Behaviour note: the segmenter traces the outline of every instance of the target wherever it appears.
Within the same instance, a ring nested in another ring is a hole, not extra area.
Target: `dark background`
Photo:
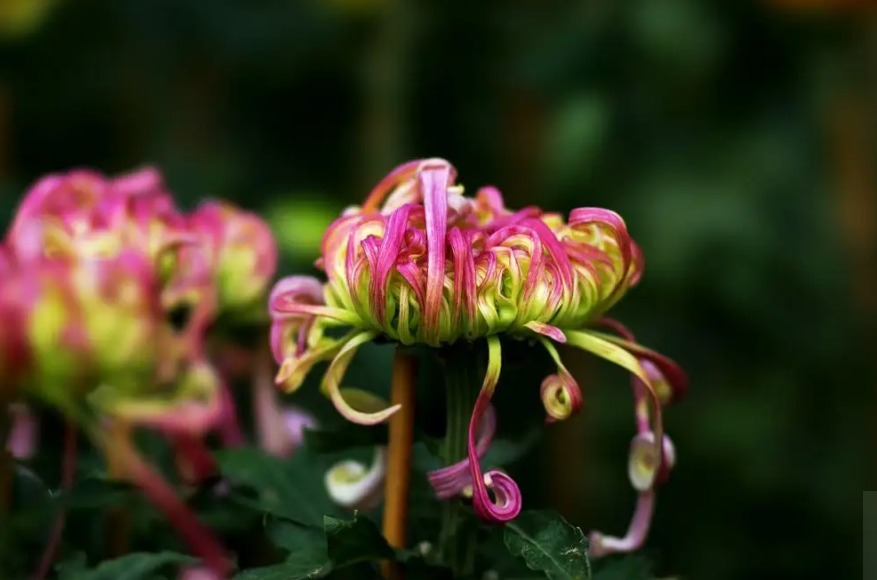
[[[534,204],[564,212],[579,206],[604,206],[620,212],[646,255],[645,278],[615,312],[644,342],[681,362],[691,376],[690,397],[666,415],[680,457],[669,486],[662,488],[649,548],[661,575],[710,580],[857,577],[858,480],[864,483],[876,450],[866,417],[873,411],[877,251],[877,20],[870,9],[836,2],[778,2],[673,0],[499,1],[283,0],[1,0],[0,7],[0,208],[6,220],[28,184],[43,173],[88,165],[113,174],[150,162],[162,167],[172,188],[189,207],[205,196],[228,197],[269,217],[283,251],[282,273],[310,271],[322,230],[345,205],[357,203],[390,168],[407,159],[437,155],[453,161],[470,191],[485,183],[500,187],[512,207]],[[551,506],[578,524],[621,534],[635,502],[624,473],[631,428],[628,378],[594,359],[563,351],[586,393],[583,414],[552,428],[537,450],[515,468],[528,507]],[[539,405],[537,384],[508,387],[497,396],[506,407]],[[376,382],[367,366],[355,380],[361,386]]]

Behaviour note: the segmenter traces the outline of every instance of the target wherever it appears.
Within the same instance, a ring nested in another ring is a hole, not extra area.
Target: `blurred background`
[[[311,272],[322,231],[344,206],[358,202],[389,169],[410,158],[441,155],[454,163],[470,191],[486,183],[500,187],[512,208],[534,204],[563,213],[580,206],[604,206],[620,212],[646,255],[645,278],[615,312],[645,343],[681,362],[691,376],[691,395],[665,419],[680,456],[670,484],[662,489],[648,552],[661,574],[708,580],[857,577],[858,484],[870,487],[877,440],[868,420],[877,411],[874,320],[877,309],[877,17],[865,2],[822,0],[437,1],[347,0],[0,0],[0,212],[7,221],[21,193],[41,174],[87,165],[112,174],[153,162],[162,168],[173,191],[190,206],[205,196],[225,197],[264,213],[283,248],[282,272]],[[578,525],[623,534],[635,501],[626,479],[626,452],[632,432],[628,380],[620,371],[569,350],[564,355],[586,391],[584,413],[552,429],[516,469],[528,507],[552,506]],[[539,406],[535,387],[499,393],[506,406]]]

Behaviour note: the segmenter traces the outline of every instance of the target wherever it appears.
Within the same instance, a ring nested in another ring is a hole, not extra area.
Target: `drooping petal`
[[[322,388],[328,395],[339,413],[347,419],[358,424],[373,425],[383,422],[400,409],[400,405],[387,406],[385,402],[376,396],[362,390],[350,388],[342,390],[340,383],[356,351],[362,344],[372,341],[378,335],[373,332],[363,332],[350,339],[341,349],[330,365],[323,379]]]
[[[655,495],[654,491],[650,490],[639,494],[635,511],[627,533],[623,538],[618,538],[604,535],[600,532],[594,531],[589,534],[590,550],[588,554],[592,557],[597,558],[616,553],[628,553],[639,549],[644,543],[647,537],[654,511]]]
[[[325,474],[325,485],[330,496],[336,503],[350,509],[365,511],[373,509],[382,498],[384,481],[386,474],[386,449],[382,447],[377,447],[371,466],[366,466],[358,461],[346,460],[335,465]]]
[[[609,318],[601,318],[596,324],[610,328],[623,337],[623,339],[613,336],[595,332],[591,334],[597,335],[608,341],[618,345],[632,353],[642,360],[643,364],[650,376],[663,405],[683,400],[688,389],[688,380],[686,374],[679,365],[669,358],[643,346],[635,342],[635,337],[625,326],[616,320]]]
[[[647,390],[652,400],[652,429],[656,435],[655,451],[658,466],[661,462],[662,450],[660,443],[664,437],[661,403],[649,376],[636,357],[616,344],[604,338],[598,333],[587,331],[567,331],[566,333],[569,344],[576,346],[618,365],[624,368],[639,378]],[[643,413],[638,408],[638,417]],[[640,405],[639,400],[636,405]]]
[[[469,467],[473,488],[473,507],[477,516],[486,522],[499,523],[513,520],[521,510],[521,498],[519,489],[513,480],[503,473],[496,471],[489,472],[487,478],[482,472],[478,459],[476,441],[476,433],[482,417],[486,413],[491,398],[498,381],[501,369],[501,345],[498,336],[491,336],[487,338],[488,352],[488,367],[482,387],[475,404],[469,426],[468,443],[468,453]],[[493,501],[487,491],[488,484],[494,491],[496,502]]]
[[[435,492],[438,499],[442,500],[454,497],[462,493],[464,489],[472,483],[469,467],[469,459],[467,458],[454,464],[428,473],[428,479]],[[488,405],[479,428],[476,446],[477,457],[481,458],[489,449],[496,431],[496,413],[493,405]]]

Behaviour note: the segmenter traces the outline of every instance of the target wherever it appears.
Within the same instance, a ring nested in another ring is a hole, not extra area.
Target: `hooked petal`
[[[374,425],[385,421],[402,407],[399,405],[387,406],[383,400],[368,392],[353,388],[341,389],[340,382],[356,351],[361,345],[374,339],[377,335],[373,332],[362,332],[346,342],[330,365],[323,379],[322,389],[329,397],[341,415],[352,422],[365,425]]]
[[[460,494],[468,486],[472,483],[469,468],[469,459],[466,458],[454,464],[428,473],[428,479],[435,492],[438,499],[442,500],[451,498]],[[496,413],[493,405],[488,405],[480,423],[476,448],[477,455],[480,459],[489,449],[496,431]]]
[[[609,340],[598,333],[587,331],[567,331],[566,333],[569,343],[618,365],[629,371],[642,381],[652,399],[654,427],[656,442],[654,446],[658,465],[662,464],[662,447],[659,442],[663,440],[663,429],[662,410],[660,401],[650,377],[637,358],[620,346]]]
[[[544,406],[551,420],[564,420],[580,410],[583,400],[582,393],[577,383],[563,364],[554,346],[546,338],[540,337],[540,341],[553,359],[558,368],[558,373],[550,375],[544,379],[540,388],[540,395]]]
[[[531,321],[524,326],[536,333],[547,337],[560,343],[566,343],[566,337],[563,332],[563,331],[556,327],[548,324],[536,321]]]
[[[487,410],[490,400],[499,378],[501,367],[501,345],[498,337],[494,335],[487,338],[488,350],[488,367],[482,387],[475,404],[469,426],[468,443],[468,452],[469,468],[473,486],[473,507],[477,516],[486,522],[495,523],[510,521],[517,516],[521,508],[521,496],[518,487],[510,477],[497,471],[493,471],[483,474],[478,460],[476,441],[476,430]],[[488,484],[494,491],[496,502],[493,501],[487,491]]]
[[[635,511],[627,533],[623,538],[618,538],[604,535],[600,532],[594,531],[589,534],[590,549],[589,555],[595,558],[617,553],[626,553],[634,551],[640,548],[647,538],[654,510],[655,492],[650,490],[639,494]]]

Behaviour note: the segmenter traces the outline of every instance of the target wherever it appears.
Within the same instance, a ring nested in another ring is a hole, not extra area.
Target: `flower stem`
[[[117,458],[117,466],[127,479],[140,489],[143,493],[168,519],[189,547],[194,556],[198,557],[218,578],[226,578],[232,570],[232,564],[223,547],[208,528],[201,523],[160,474],[145,462],[131,443],[130,438],[119,438],[98,429],[92,429],[90,433],[96,444],[103,449],[107,456]]]
[[[129,544],[129,512],[123,504],[110,509],[106,515],[106,526],[108,534],[108,549],[110,557],[119,557],[124,555],[128,552]],[[106,450],[107,470],[109,478],[116,480],[122,480],[126,478],[124,453],[119,446],[109,446]],[[116,441],[128,441],[132,434],[131,425],[126,421],[119,419],[113,419],[109,429],[111,438]]]
[[[68,419],[65,423],[64,444],[60,489],[66,492],[72,487],[76,469],[77,443],[77,432],[76,425]],[[34,580],[41,580],[47,576],[57,554],[58,547],[61,541],[65,525],[65,513],[61,510],[54,521],[49,539],[38,568],[34,575]]]
[[[469,422],[483,378],[485,367],[483,353],[473,344],[458,344],[444,350],[447,405],[447,425],[443,459],[444,466],[448,466],[466,458]],[[444,502],[439,540],[439,551],[443,562],[450,567],[456,577],[470,576],[474,571],[474,562],[476,542],[475,529],[466,523],[466,513],[461,501],[455,499]]]
[[[389,436],[387,470],[384,505],[383,533],[391,547],[398,549],[404,548],[407,540],[407,532],[414,417],[414,401],[416,386],[416,358],[400,348],[395,351],[391,384],[391,404],[402,406],[389,421]],[[384,570],[385,576],[393,580],[402,580],[402,574],[398,566],[387,563]]]

